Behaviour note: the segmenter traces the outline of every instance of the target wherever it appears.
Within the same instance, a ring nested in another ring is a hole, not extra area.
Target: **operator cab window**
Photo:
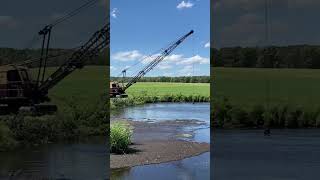
[[[19,73],[21,73],[21,76],[24,82],[30,81],[29,80],[28,74],[26,70],[23,70]]]
[[[20,75],[19,74],[17,70],[11,70],[7,72],[7,80],[10,82],[16,82],[21,81]]]

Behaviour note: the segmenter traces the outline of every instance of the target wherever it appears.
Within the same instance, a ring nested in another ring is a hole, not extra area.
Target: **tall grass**
[[[163,95],[159,96],[155,95],[153,96],[149,95],[143,96],[129,96],[128,98],[124,98],[120,99],[120,98],[111,99],[110,107],[113,109],[121,107],[139,105],[149,103],[168,102],[193,102],[191,103],[200,102],[210,102],[210,98],[209,96],[197,95],[191,95],[173,94],[166,94],[168,95]]]
[[[261,128],[265,127],[274,128],[320,128],[320,107],[318,110],[314,110],[297,106],[287,105],[282,104],[269,106],[256,105],[251,108],[240,106],[236,104],[231,104],[228,99],[224,98],[223,100],[219,100],[215,99],[211,106],[211,125],[218,128]]]
[[[110,151],[111,153],[115,153],[122,154],[128,152],[129,146],[131,144],[132,130],[128,124],[121,122],[116,122],[110,125]]]

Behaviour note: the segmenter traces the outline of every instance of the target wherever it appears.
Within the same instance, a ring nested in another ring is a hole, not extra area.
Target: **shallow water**
[[[320,130],[271,130],[271,136],[263,136],[263,130],[218,130],[215,132],[214,143],[211,148],[212,152],[213,164],[211,164],[212,172],[214,179],[221,180],[237,179],[238,180],[252,180],[256,179],[265,180],[315,180],[319,179],[320,159]]]
[[[194,157],[184,159],[180,161],[176,161],[168,163],[164,163],[152,165],[139,166],[131,168],[118,170],[119,171],[113,171],[112,174],[111,179],[118,179],[129,180],[133,179],[146,180],[152,179],[153,180],[192,180],[196,179],[203,180],[209,180],[210,176],[210,171],[209,173],[210,165],[210,159],[207,157],[210,157],[210,153],[204,153],[204,154]]]
[[[15,174],[15,179],[36,179],[45,178],[56,179],[60,178],[67,179],[73,179],[86,180],[84,179],[102,180],[107,179],[107,160],[106,153],[107,151],[104,138],[94,138],[84,142],[74,143],[64,143],[44,145],[34,148],[26,148],[11,152],[0,152],[0,179],[7,177],[11,174]]]
[[[141,121],[154,122],[176,120],[198,120],[206,123],[197,126],[189,126],[183,127],[183,132],[189,135],[187,138],[179,138],[182,139],[199,142],[205,142],[210,143],[210,130],[209,126],[210,122],[210,107],[209,103],[157,103],[155,104],[149,104],[133,107],[129,107],[121,111],[111,115],[112,120],[121,119],[129,119],[135,121]],[[173,162],[150,165],[133,167],[128,169],[112,170],[111,175],[112,173],[111,179],[123,179],[142,180],[147,179],[160,180],[165,179],[176,180],[174,179],[181,180],[198,179],[205,180],[210,178],[210,152],[201,155]]]
[[[115,113],[111,113],[111,119],[123,118],[128,119],[142,121],[153,121],[158,122],[156,121],[173,120],[199,120],[204,121],[209,123],[210,119],[210,107],[209,103],[155,103],[153,104],[149,104],[138,106],[129,107]]]

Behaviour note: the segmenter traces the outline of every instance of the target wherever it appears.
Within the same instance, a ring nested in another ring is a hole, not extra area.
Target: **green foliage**
[[[320,119],[320,115],[319,110],[314,110],[306,109],[284,105],[276,105],[269,107],[265,107],[261,105],[257,105],[252,107],[253,108],[242,107],[235,104],[231,104],[228,99],[224,98],[225,99],[221,101],[215,100],[211,107],[213,112],[212,116],[211,125],[212,127],[223,128],[267,128],[265,127],[274,128],[319,128]]]
[[[298,45],[294,46],[286,46],[278,47],[274,46],[266,49],[257,47],[230,47],[218,49],[211,48],[211,57],[215,60],[213,64],[214,66],[223,67],[244,67],[277,68],[307,68],[318,69],[320,68],[320,64],[319,60],[320,56],[320,46],[302,45]]]
[[[7,125],[4,121],[0,121],[0,151],[6,151],[4,150],[10,149],[16,146],[17,145],[17,141],[14,140],[13,134]]]
[[[319,108],[320,90],[320,79],[320,70],[302,69],[269,69],[247,68],[216,68],[212,68],[214,76],[214,82],[211,88],[213,92],[212,98],[217,98],[228,97],[231,103],[235,105],[250,109],[257,105],[266,106],[268,103],[270,107],[277,106],[284,106],[289,105],[293,107],[302,107],[306,110],[311,111],[315,111]]]
[[[110,127],[110,149],[111,153],[125,153],[128,151],[129,147],[130,143],[131,145],[132,130],[128,124],[121,122],[114,122],[116,123],[112,123]]]
[[[210,102],[210,87],[208,83],[196,83],[192,84],[182,83],[159,83],[155,82],[151,83],[145,82],[141,83],[141,82],[134,85],[127,90],[129,97],[127,98],[116,98],[110,100],[110,108],[112,109],[119,108],[127,106],[138,105],[147,103],[166,102]]]

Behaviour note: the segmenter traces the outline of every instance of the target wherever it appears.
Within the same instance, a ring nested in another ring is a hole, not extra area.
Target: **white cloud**
[[[183,69],[179,70],[180,75],[187,76],[191,76],[193,71],[193,66],[191,65],[186,65],[188,66],[184,66]]]
[[[138,60],[142,58],[143,58],[143,56],[139,51],[135,50],[131,51],[118,52],[116,53],[111,56],[113,58],[111,59],[122,61],[129,61]]]
[[[172,66],[167,64],[161,64],[161,63],[158,65],[158,69],[163,70],[173,69],[172,68]]]
[[[194,4],[188,1],[184,2],[186,1],[183,1],[177,5],[177,9],[180,9],[191,8],[195,5]]]
[[[117,8],[113,8],[111,12],[111,16],[114,18],[117,18],[118,13],[118,9]]]
[[[209,58],[202,57],[198,55],[196,55],[194,56],[189,58],[185,58],[185,59],[179,62],[176,63],[178,64],[184,65],[199,64],[209,64],[210,61]]]
[[[203,57],[199,55],[192,56],[190,57],[186,57],[182,54],[173,54],[168,56],[161,62],[156,66],[156,69],[159,70],[169,73],[169,72],[178,75],[183,75],[187,76],[192,75],[193,71],[193,66],[196,65],[209,64],[210,62],[209,58]],[[134,51],[130,51],[118,52],[111,56],[114,60],[125,61],[132,61],[134,60],[142,62],[142,66],[139,66],[138,70],[149,63],[161,54],[148,55],[150,56],[148,56],[136,50],[132,50]]]
[[[208,42],[203,46],[206,48],[210,48],[210,42]]]
[[[163,60],[166,62],[177,62],[182,60],[183,59],[183,55],[179,54],[173,54],[168,56]]]
[[[117,68],[113,66],[110,66],[110,70],[112,71],[117,70]]]

